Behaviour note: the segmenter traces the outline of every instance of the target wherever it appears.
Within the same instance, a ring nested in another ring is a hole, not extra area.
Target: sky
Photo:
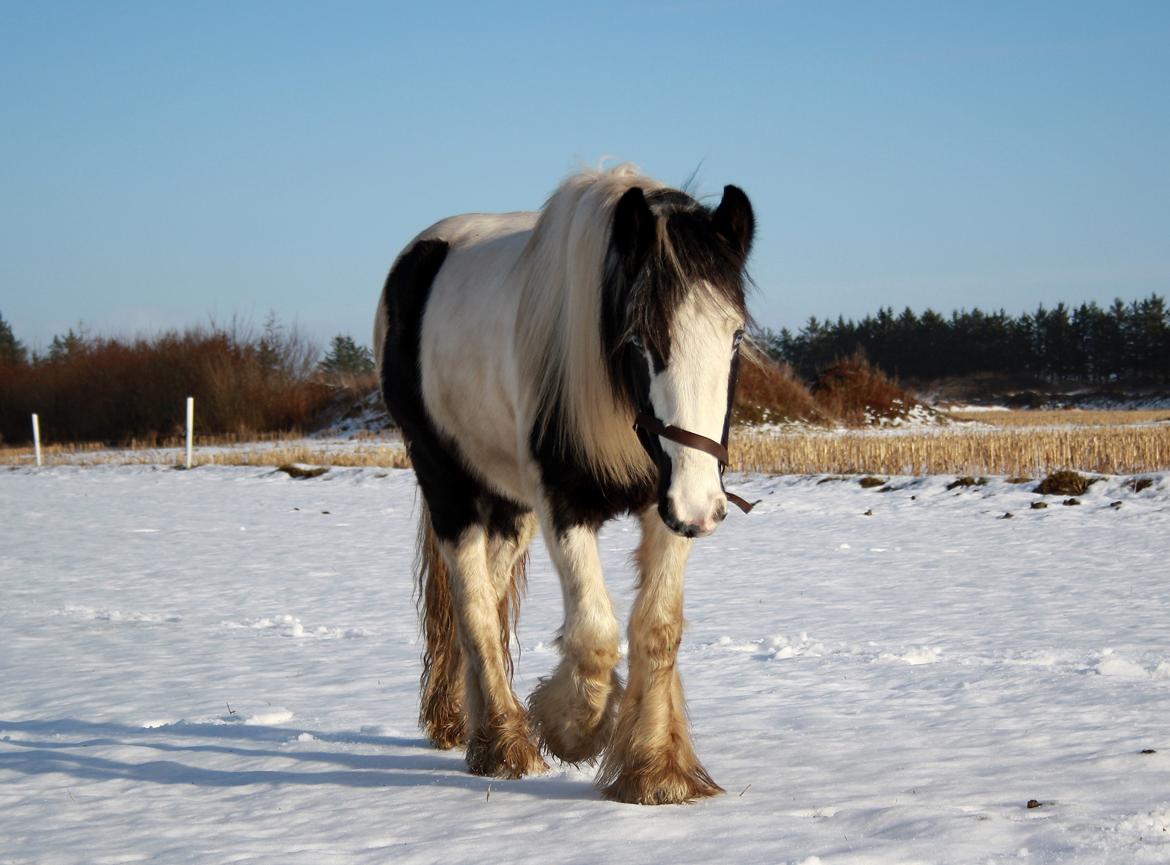
[[[809,318],[861,317],[882,307],[1028,309],[1170,293],[1170,11],[1168,3],[724,2],[433,4],[377,2],[83,3],[4,1],[0,6],[0,313],[28,346],[45,348],[53,335],[82,324],[92,333],[129,336],[234,319],[261,323],[272,312],[322,342],[339,332],[366,342],[382,281],[394,256],[417,231],[453,212],[535,210],[568,172],[608,157],[635,162],[649,174],[677,186],[695,174],[695,189],[715,203],[725,183],[740,185],[753,200],[759,228],[750,266],[757,290],[750,306],[760,325],[797,329]]]

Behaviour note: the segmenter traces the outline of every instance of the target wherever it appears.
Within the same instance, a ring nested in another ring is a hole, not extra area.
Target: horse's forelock
[[[657,243],[642,272],[622,304],[627,317],[621,338],[636,332],[662,357],[669,359],[672,323],[675,313],[695,291],[702,293],[713,313],[735,315],[747,321],[746,290],[749,282],[744,271],[742,257],[718,232],[712,222],[712,212],[684,193],[666,188],[646,197],[658,217]]]

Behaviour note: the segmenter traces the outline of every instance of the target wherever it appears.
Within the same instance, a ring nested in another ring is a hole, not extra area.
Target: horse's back
[[[525,212],[501,214],[468,214],[442,220],[418,235],[399,257],[384,290],[375,331],[375,348],[380,361],[391,363],[382,376],[418,376],[418,397],[428,420],[443,437],[457,446],[464,463],[498,493],[522,502],[530,498],[520,478],[526,437],[519,411],[519,393],[515,365],[515,335],[520,289],[513,269],[528,240],[538,214]],[[416,352],[386,351],[387,325],[395,309],[414,309],[414,321],[402,322],[390,331],[418,339]],[[414,259],[439,259],[437,268],[411,268]],[[387,296],[387,292],[409,293],[411,302]],[[410,271],[396,283],[395,272]]]

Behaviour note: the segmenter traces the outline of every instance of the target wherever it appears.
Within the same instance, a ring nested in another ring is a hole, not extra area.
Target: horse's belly
[[[527,504],[530,497],[522,480],[527,451],[517,415],[517,392],[512,363],[513,337],[516,306],[499,284],[477,284],[458,279],[458,269],[446,274],[446,264],[436,279],[424,318],[420,351],[423,399],[427,410],[437,429],[456,444],[471,470],[498,493]]]

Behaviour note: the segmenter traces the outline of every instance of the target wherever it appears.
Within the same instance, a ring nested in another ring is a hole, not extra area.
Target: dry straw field
[[[1136,426],[963,428],[955,427],[894,433],[849,432],[811,432],[793,435],[769,435],[743,430],[731,441],[732,466],[738,470],[779,474],[862,473],[905,475],[946,474],[973,474],[1035,477],[1063,469],[1112,474],[1127,474],[1170,469],[1170,424]]]
[[[752,426],[738,426],[731,435],[732,470],[778,474],[862,474],[919,475],[930,474],[1039,476],[1062,469],[1111,474],[1129,474],[1170,469],[1170,412],[1066,412],[1004,411],[959,415],[978,423],[946,423],[941,426],[895,430],[833,429],[798,424],[782,431]],[[195,464],[273,466],[292,464],[405,468],[410,463],[400,443],[373,439],[347,443],[273,440],[240,444],[215,439],[197,441]],[[45,465],[147,464],[174,465],[183,459],[178,441],[171,447],[137,446],[115,450],[101,445],[65,445],[45,448]],[[30,465],[33,459],[31,447],[0,448],[0,465]]]

